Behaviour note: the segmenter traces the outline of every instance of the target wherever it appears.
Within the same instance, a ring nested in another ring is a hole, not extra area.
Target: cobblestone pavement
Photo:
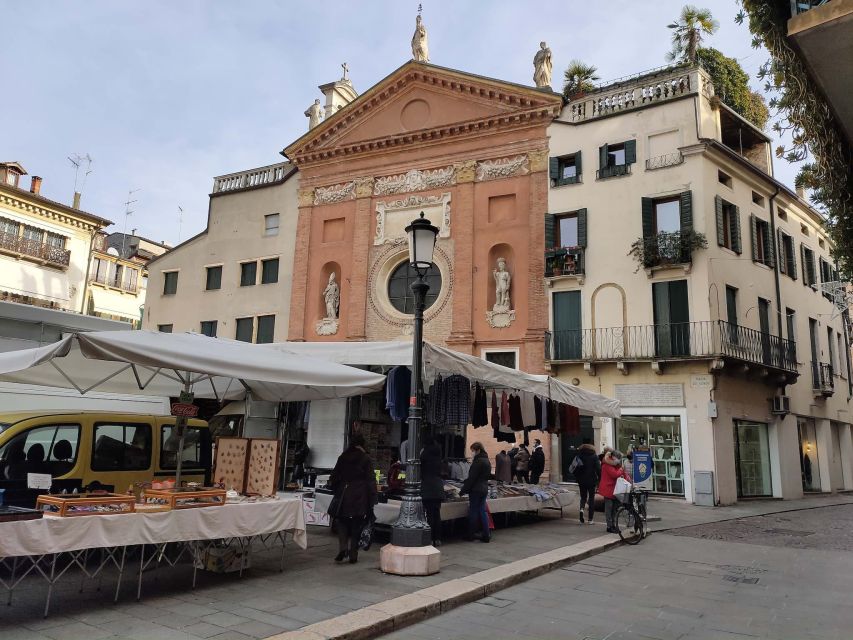
[[[566,639],[589,640],[655,639],[738,640],[769,638],[776,640],[850,639],[853,635],[853,610],[850,606],[853,582],[853,505],[843,505],[694,526],[668,533],[656,533],[638,546],[619,548],[494,594],[493,596],[386,636],[385,640],[467,640],[509,638],[549,640]]]

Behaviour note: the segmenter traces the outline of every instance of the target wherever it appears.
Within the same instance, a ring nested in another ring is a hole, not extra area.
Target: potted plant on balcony
[[[653,267],[689,263],[692,259],[692,254],[695,250],[707,248],[708,243],[705,235],[692,229],[686,229],[681,231],[671,232],[661,232],[655,235],[637,239],[631,246],[628,255],[633,257],[639,263],[635,272],[642,268],[648,269]]]

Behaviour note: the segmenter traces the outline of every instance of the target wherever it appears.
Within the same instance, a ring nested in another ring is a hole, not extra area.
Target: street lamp
[[[431,545],[431,534],[429,525],[425,520],[420,492],[420,458],[421,441],[420,434],[423,411],[422,405],[423,395],[421,390],[422,384],[423,318],[426,297],[429,287],[424,278],[428,269],[433,266],[433,256],[438,230],[422,213],[405,229],[408,238],[410,266],[418,276],[411,286],[415,298],[414,319],[411,393],[408,423],[408,455],[404,493],[399,516],[391,530],[391,544],[400,547],[426,547]]]

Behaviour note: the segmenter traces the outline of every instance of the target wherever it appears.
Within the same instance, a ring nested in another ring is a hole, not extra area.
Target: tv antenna
[[[75,153],[67,157],[75,169],[75,176],[74,191],[82,194],[88,176],[92,171],[91,166],[93,162],[93,158],[87,153],[83,155]],[[83,167],[83,173],[82,182],[79,181],[81,167]]]
[[[178,234],[178,238],[177,239],[179,245],[181,241],[181,235],[183,215],[183,211],[182,207],[178,204],[178,213],[179,223]]]
[[[131,205],[139,201],[135,199],[131,199],[133,194],[141,190],[142,189],[134,189],[128,191],[128,199],[125,203],[125,220],[124,231],[122,235],[122,247],[120,256],[125,259],[125,253],[127,230],[130,215],[133,213],[133,209],[131,209]]]

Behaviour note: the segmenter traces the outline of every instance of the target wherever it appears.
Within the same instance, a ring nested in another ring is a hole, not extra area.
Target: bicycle
[[[628,493],[617,496],[621,503],[616,512],[615,519],[620,538],[627,544],[635,545],[648,535],[646,523],[646,491],[636,490],[632,487]]]

